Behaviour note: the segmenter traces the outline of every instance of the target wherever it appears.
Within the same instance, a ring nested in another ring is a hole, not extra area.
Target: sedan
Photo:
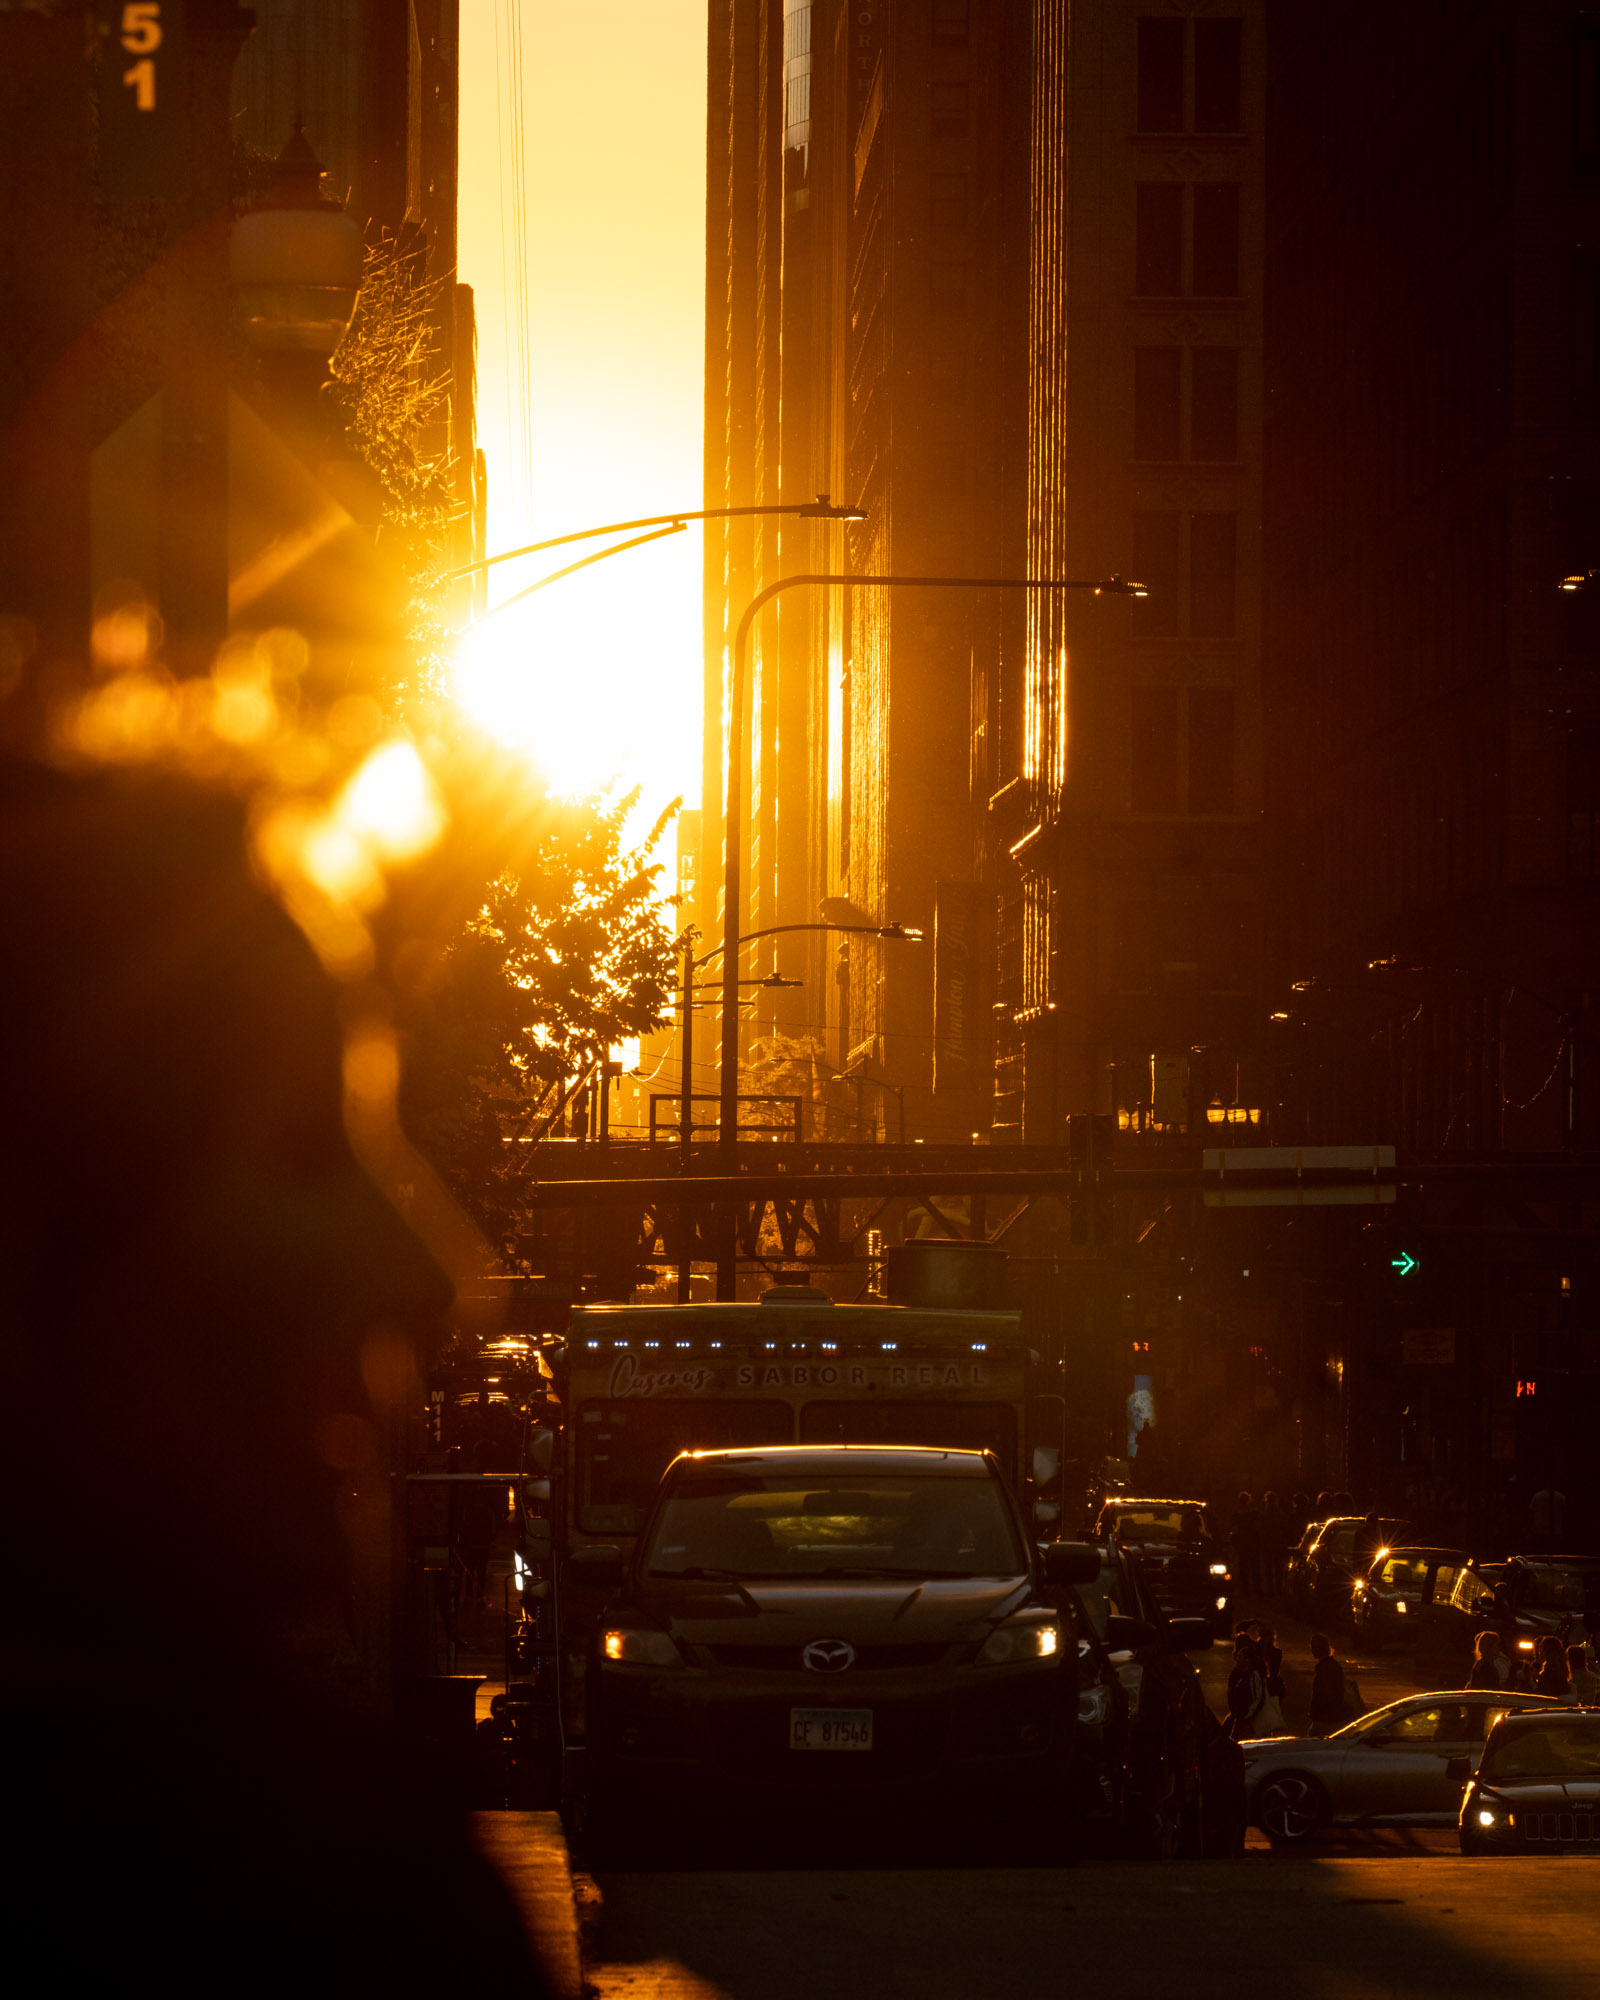
[[[1082,1651],[1070,1586],[1098,1570],[1095,1557],[1073,1544],[1040,1552],[1031,1543],[993,1453],[901,1447],[773,1447],[685,1453],[667,1469],[626,1573],[613,1550],[620,1590],[602,1614],[587,1678],[588,1809],[593,1836],[679,1826],[687,1808],[778,1816],[924,1812],[986,1802],[1044,1830],[1066,1832],[1077,1811],[1077,1737],[1083,1705],[1101,1668]]]
[[[1152,1597],[1164,1616],[1205,1618],[1219,1634],[1228,1630],[1233,1594],[1231,1567],[1223,1549],[1211,1536],[1203,1502],[1183,1499],[1138,1499],[1118,1497],[1105,1503],[1089,1539],[1136,1550]]]
[[[1462,1785],[1475,1767],[1490,1729],[1504,1716],[1534,1709],[1549,1710],[1557,1704],[1532,1696],[1460,1690],[1412,1696],[1361,1717],[1325,1739],[1284,1737],[1244,1741],[1249,1816],[1275,1845],[1301,1843],[1328,1826],[1456,1826]]]
[[[1409,1542],[1414,1532],[1411,1523],[1386,1516],[1375,1522],[1376,1542],[1360,1545],[1367,1526],[1363,1516],[1334,1516],[1310,1525],[1289,1561],[1288,1592],[1292,1607],[1305,1617],[1349,1617],[1353,1582],[1368,1570],[1379,1546],[1396,1547]]]
[[[1506,1715],[1491,1732],[1473,1782],[1467,1788],[1459,1819],[1462,1854],[1600,1852],[1600,1710],[1562,1708],[1552,1713]]]

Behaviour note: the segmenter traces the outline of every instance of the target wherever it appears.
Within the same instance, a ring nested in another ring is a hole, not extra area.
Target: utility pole
[[[693,1045],[693,1009],[694,947],[698,934],[691,926],[685,933],[683,943],[682,993],[680,1007],[681,1049],[680,1115],[680,1152],[683,1172],[688,1173],[692,1165]],[[678,1302],[684,1305],[692,1301],[692,1266],[694,1210],[685,1204],[678,1213],[681,1239],[677,1278]]]

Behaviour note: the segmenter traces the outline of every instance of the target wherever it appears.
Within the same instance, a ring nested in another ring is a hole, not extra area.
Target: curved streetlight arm
[[[1146,587],[1118,576],[1096,581],[1041,578],[805,573],[783,577],[756,593],[742,614],[733,641],[724,825],[725,865],[723,928],[723,984],[719,1110],[719,1143],[731,1172],[736,1144],[739,1040],[737,958],[742,875],[740,829],[744,748],[743,710],[747,679],[749,640],[754,621],[764,607],[784,590],[809,587],[1039,590],[1049,592],[1083,589],[1098,594],[1144,596]]]
[[[463,565],[446,573],[445,581],[450,582],[481,572],[504,562],[597,536],[665,526],[671,531],[684,529],[692,521],[759,516],[795,515],[801,518],[847,521],[859,521],[865,518],[864,509],[834,502],[823,492],[812,502],[683,511],[598,526],[541,541]]]
[[[887,941],[924,942],[922,932],[895,924],[882,926],[831,924],[824,922],[804,922],[767,927],[739,938],[737,942],[740,947],[773,936],[800,932],[871,936]],[[724,954],[727,945],[720,943],[694,962],[696,971]]]
[[[463,630],[470,630],[488,622],[513,606],[553,583],[612,556],[682,531],[685,524],[679,521],[671,525],[611,546],[584,557],[542,578],[512,595]]]

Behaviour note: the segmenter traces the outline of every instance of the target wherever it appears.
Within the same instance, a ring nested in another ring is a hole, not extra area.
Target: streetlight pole
[[[741,817],[744,744],[743,708],[748,676],[749,641],[754,622],[765,605],[785,590],[803,587],[1038,590],[1045,591],[1087,590],[1096,594],[1143,596],[1145,587],[1117,576],[1097,581],[1040,578],[802,573],[781,578],[754,595],[741,617],[733,643],[723,828],[725,848],[719,1142],[724,1174],[736,1169],[739,1034],[737,956],[742,879]],[[730,1259],[719,1273],[719,1296],[732,1296]]]

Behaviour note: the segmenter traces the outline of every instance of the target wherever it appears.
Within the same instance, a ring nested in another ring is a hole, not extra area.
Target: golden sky
[[[488,461],[490,553],[593,524],[701,506],[706,0],[462,0],[459,276],[475,288],[479,330],[479,422]],[[567,579],[489,624],[464,649],[463,699],[490,725],[524,742],[552,780],[569,787],[619,774],[645,785],[647,804],[698,799],[701,700],[700,534],[695,528]],[[494,602],[584,549],[504,565],[491,573]]]

